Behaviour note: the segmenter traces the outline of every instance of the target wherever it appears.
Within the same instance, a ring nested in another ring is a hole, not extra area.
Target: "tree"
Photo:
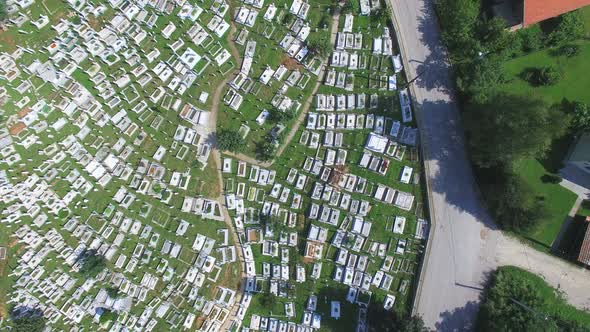
[[[535,24],[526,28],[520,29],[516,32],[516,36],[520,39],[521,50],[526,53],[532,52],[537,50],[542,47],[544,42],[543,38],[543,34],[538,24]]]
[[[261,161],[268,161],[273,159],[275,152],[276,148],[276,144],[266,137],[265,139],[259,142],[256,147],[256,158]]]
[[[516,95],[504,93],[497,93],[489,98],[487,102],[472,104],[464,116],[470,154],[473,162],[477,167],[486,168],[502,165],[511,165],[517,160],[528,157],[540,157],[549,148],[551,141],[565,132],[567,121],[556,108],[551,108],[539,97]]]
[[[570,122],[570,126],[576,131],[580,132],[590,130],[590,107],[586,104],[582,102],[576,101],[572,102],[564,101],[563,103],[566,105],[567,109],[571,112],[572,116]]]
[[[276,299],[274,295],[268,292],[264,292],[266,293],[262,293],[259,299],[259,302],[263,307],[268,308],[269,308],[269,312],[274,307],[276,303]]]
[[[474,61],[462,63],[457,66],[457,76],[456,81],[457,87],[462,95],[465,99],[477,103],[483,103],[497,90],[498,86],[504,82],[504,77],[503,73],[500,69],[502,65],[497,57],[492,55],[475,59]]]
[[[294,113],[292,110],[288,110],[282,111],[274,108],[269,111],[269,120],[275,123],[284,123],[294,118]]]
[[[218,132],[217,137],[217,146],[219,150],[235,152],[239,152],[243,150],[245,142],[242,136],[236,131],[224,129]]]
[[[441,0],[436,3],[436,9],[443,29],[441,35],[442,39],[445,44],[451,51],[451,55],[455,54],[469,57],[476,53],[477,43],[474,37],[475,29],[477,25],[480,9],[480,2],[477,0]]]
[[[561,78],[561,74],[558,69],[554,66],[546,66],[537,69],[536,78],[536,83],[540,85],[553,85],[557,83]]]
[[[116,298],[115,299],[119,297],[120,293],[118,289],[113,287],[109,287],[105,289],[109,297],[114,298]]]
[[[331,47],[329,39],[325,34],[316,34],[308,40],[307,45],[308,48],[311,53],[323,57],[327,57],[331,51]]]
[[[478,319],[478,331],[557,331],[557,327],[553,321],[544,319],[541,315],[535,312],[545,305],[545,300],[540,291],[533,283],[522,277],[515,278],[513,273],[509,273],[506,269],[500,268],[493,277],[492,285],[485,293],[485,298],[480,308]]]
[[[359,1],[357,0],[345,0],[344,4],[341,9],[341,12],[345,14],[350,13],[358,13],[359,11]]]
[[[8,18],[8,14],[6,0],[0,0],[0,21],[3,21],[7,19]]]
[[[116,312],[106,309],[102,308],[104,309],[104,312],[100,316],[99,320],[101,324],[103,324],[109,321],[116,321],[118,317],[118,315]]]
[[[581,38],[585,34],[584,20],[581,15],[579,10],[575,10],[564,14],[557,18],[559,21],[555,29],[549,34],[548,39],[548,43],[552,46],[557,46]]]
[[[505,59],[514,54],[518,44],[518,40],[512,33],[507,30],[507,24],[505,20],[499,17],[494,17],[494,18],[484,21],[479,25],[479,35],[482,47],[482,52],[486,54],[494,54],[494,55]]]
[[[17,332],[40,332],[44,330],[46,323],[45,319],[41,310],[21,306],[11,309],[10,315],[12,322],[12,331]]]
[[[82,263],[80,268],[79,273],[88,278],[93,278],[106,268],[106,260],[104,256],[100,255],[94,250],[88,250],[83,253],[81,259],[80,257]]]

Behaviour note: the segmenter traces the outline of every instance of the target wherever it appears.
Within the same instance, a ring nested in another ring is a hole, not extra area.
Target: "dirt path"
[[[222,95],[226,85],[233,79],[235,72],[226,77],[215,89],[212,98],[212,102],[208,125],[210,131],[212,148],[211,155],[213,161],[217,172],[217,178],[218,184],[221,189],[221,194],[216,199],[220,205],[221,209],[226,225],[230,231],[233,241],[236,247],[236,252],[240,268],[241,279],[246,277],[244,269],[245,265],[239,238],[225,204],[225,199],[223,195],[224,187],[222,172],[221,152],[217,149],[216,137],[217,121]],[[275,155],[280,156],[292,140],[305,117],[321,84],[322,84],[327,62],[325,59],[321,65],[321,69],[315,86],[310,96],[305,103],[299,116],[285,140]],[[235,318],[240,305],[241,300],[244,294],[244,284],[240,283],[240,289],[236,291],[236,300],[220,330],[227,331],[230,327]],[[242,60],[241,56],[233,41],[233,36],[237,30],[234,23],[230,21],[230,31],[227,37],[228,44],[232,55],[238,62],[238,68],[241,66]],[[270,167],[273,162],[261,162],[247,155],[230,153],[225,153],[231,157],[236,158],[261,167]],[[339,11],[338,9],[333,17],[331,33],[331,43],[334,44],[338,28],[339,18]]]
[[[293,124],[289,133],[286,137],[283,143],[277,151],[275,159],[273,159],[273,163],[277,156],[278,157],[281,156],[284,151],[288,146],[294,137],[303,121],[304,121],[309,110],[313,102],[315,96],[319,88],[323,84],[323,80],[325,73],[327,65],[327,58],[322,61],[320,73],[318,75],[318,79],[313,89],[311,94],[304,104],[303,108],[294,124]],[[340,10],[338,7],[332,17],[331,33],[330,38],[331,45],[335,45],[336,38],[339,26]]]
[[[224,221],[230,232],[236,251],[237,259],[240,271],[241,279],[245,278],[243,252],[240,244],[240,240],[226,206],[223,194],[224,188],[221,166],[221,156],[216,144],[216,133],[218,113],[223,92],[226,86],[234,77],[235,72],[228,75],[215,89],[212,98],[212,102],[208,125],[210,131],[212,148],[211,155],[217,174],[217,179],[220,190],[220,194],[216,199],[220,206]],[[243,283],[240,283],[240,289],[236,289],[236,296],[234,304],[230,311],[220,330],[224,331],[228,331],[236,315],[243,296]],[[238,51],[233,42],[233,36],[237,29],[232,21],[227,39],[232,55],[238,62],[238,69],[241,64],[241,58]]]

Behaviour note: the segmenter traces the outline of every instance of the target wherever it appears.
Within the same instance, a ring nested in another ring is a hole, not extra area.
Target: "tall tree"
[[[453,54],[457,50],[462,50],[456,54],[470,57],[476,54],[477,44],[474,34],[477,24],[480,11],[480,0],[442,0],[437,2],[436,7],[441,24],[444,28],[441,35],[444,42]]]
[[[517,95],[504,93],[497,93],[484,102],[471,105],[464,116],[468,140],[469,149],[473,162],[479,167],[485,168],[501,165],[510,165],[520,159],[527,157],[541,157],[549,147],[552,140],[564,133],[568,122],[557,109],[549,107],[545,101],[537,97]]]

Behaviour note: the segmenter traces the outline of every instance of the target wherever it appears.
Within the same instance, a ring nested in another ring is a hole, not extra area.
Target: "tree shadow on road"
[[[417,62],[416,69],[417,74],[424,73],[416,82],[417,86],[430,90],[436,89],[442,92],[452,94],[453,83],[449,74],[452,73],[448,59],[447,52],[440,39],[440,31],[434,6],[430,1],[426,1],[421,13],[423,15],[419,18],[418,29],[420,40],[428,49],[429,53],[423,61],[419,61],[415,59],[408,59],[410,63]]]
[[[451,311],[446,311],[440,314],[441,322],[436,323],[435,327],[437,331],[473,331],[475,326],[474,322],[479,310],[479,304],[474,301],[469,301],[471,302],[467,302],[465,306],[456,308]]]
[[[439,100],[437,101],[425,101],[421,104],[415,103],[415,107],[420,118],[420,126],[423,151],[427,155],[423,155],[424,162],[429,164],[431,173],[429,185],[432,192],[441,195],[447,204],[462,212],[469,214],[492,230],[498,229],[482,203],[478,188],[473,175],[473,171],[467,154],[462,122],[455,105],[448,101]],[[437,202],[429,202],[430,205]],[[444,216],[434,216],[440,218]]]

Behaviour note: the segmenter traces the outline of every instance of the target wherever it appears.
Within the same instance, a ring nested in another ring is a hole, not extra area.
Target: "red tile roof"
[[[524,0],[524,26],[526,26],[554,17],[590,4],[590,0]]]

